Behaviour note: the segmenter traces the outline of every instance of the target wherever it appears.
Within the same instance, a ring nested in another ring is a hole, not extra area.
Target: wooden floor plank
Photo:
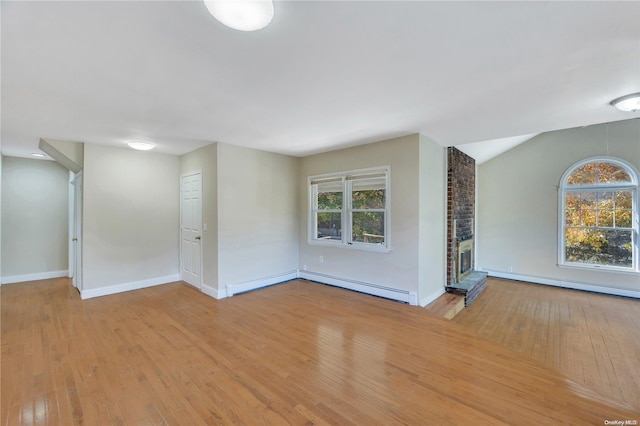
[[[640,301],[633,299],[525,283],[489,278],[487,289],[475,302],[451,320],[477,335],[526,355],[552,369],[562,372],[572,379],[611,397],[629,403],[640,413]],[[507,333],[503,332],[505,322],[519,325]]]
[[[633,406],[602,394],[509,349],[477,337],[460,326],[417,307],[299,280],[222,300],[213,299],[184,284],[176,283],[82,301],[64,278],[0,287],[2,352],[0,420],[2,425],[69,424],[111,425],[168,424],[200,425],[213,424],[328,424],[332,425],[425,424],[533,425],[562,423],[603,424],[604,419],[637,418]],[[544,325],[536,335],[533,324],[519,318],[502,327],[479,323],[480,330],[496,332],[503,338],[514,331],[528,336],[517,335],[516,344],[530,344],[532,353],[546,360],[559,358],[550,354],[545,342],[566,340],[556,326]],[[614,319],[606,315],[595,323],[566,316],[566,312],[550,304],[515,308],[505,313],[539,317],[553,323],[553,317],[575,322],[570,334],[579,329],[602,332]],[[608,381],[632,364],[633,359],[617,356],[608,335],[590,342],[592,348],[607,348],[610,371],[588,373],[593,380]],[[470,306],[490,314],[482,304],[483,295]],[[571,352],[560,360],[579,355]]]

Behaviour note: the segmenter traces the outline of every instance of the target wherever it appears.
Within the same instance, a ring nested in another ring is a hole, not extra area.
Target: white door
[[[73,266],[74,266],[72,283],[78,290],[82,290],[82,205],[83,181],[82,172],[79,172],[75,177],[73,181],[74,189],[74,219],[72,243],[73,247],[74,259]]]
[[[181,216],[181,279],[191,285],[201,289],[201,271],[202,211],[202,185],[201,172],[197,172],[181,176]]]

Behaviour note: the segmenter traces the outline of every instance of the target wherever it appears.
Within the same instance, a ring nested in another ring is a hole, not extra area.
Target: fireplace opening
[[[457,250],[458,254],[457,271],[456,277],[458,282],[462,281],[468,274],[472,272],[473,268],[473,239],[469,239],[458,243]]]

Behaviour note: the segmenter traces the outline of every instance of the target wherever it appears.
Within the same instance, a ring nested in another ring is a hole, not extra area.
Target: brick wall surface
[[[456,248],[458,242],[474,238],[475,202],[475,160],[454,147],[448,147],[448,172],[447,185],[448,189],[447,216],[447,283],[452,284],[456,282],[456,269],[457,257]]]

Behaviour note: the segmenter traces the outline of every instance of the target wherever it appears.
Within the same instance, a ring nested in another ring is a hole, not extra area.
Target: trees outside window
[[[322,244],[369,248],[389,249],[388,225],[389,197],[389,167],[353,171],[337,174],[309,177],[310,210],[309,225],[309,242]]]
[[[571,167],[563,176],[560,189],[561,220],[560,251],[560,264],[567,265],[637,271],[638,233],[638,213],[637,204],[638,176],[632,166],[620,160],[611,158],[595,158],[582,161]]]

